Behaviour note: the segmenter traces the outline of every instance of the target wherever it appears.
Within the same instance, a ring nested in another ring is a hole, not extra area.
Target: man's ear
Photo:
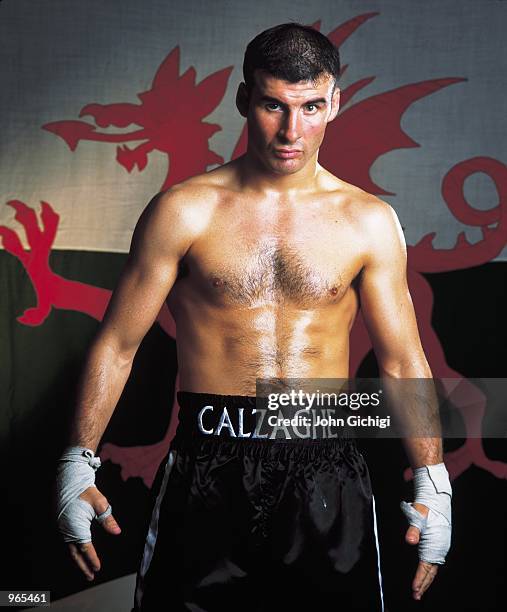
[[[329,116],[328,121],[329,122],[335,119],[337,115],[339,109],[340,103],[340,89],[336,86],[335,89],[332,95],[331,106],[331,111]]]
[[[236,98],[236,105],[239,112],[243,117],[247,117],[249,104],[249,93],[245,83],[241,82],[238,87]]]

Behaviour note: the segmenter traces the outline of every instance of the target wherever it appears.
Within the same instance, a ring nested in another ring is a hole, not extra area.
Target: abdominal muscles
[[[182,390],[223,394],[255,395],[256,379],[285,378],[295,379],[316,378],[346,378],[348,374],[348,342],[351,308],[339,308],[297,309],[278,305],[274,307],[213,309],[202,306],[199,315],[192,321],[177,320],[178,338],[178,356],[180,375],[180,386]]]

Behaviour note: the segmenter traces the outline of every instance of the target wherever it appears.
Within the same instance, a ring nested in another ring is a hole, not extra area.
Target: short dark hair
[[[340,59],[338,50],[325,35],[311,27],[293,22],[275,26],[260,33],[248,44],[245,53],[243,65],[243,74],[247,89],[251,92],[255,84],[254,73],[256,69],[264,70],[275,77],[293,83],[301,81],[315,81],[324,74],[333,76],[335,85],[340,75]]]

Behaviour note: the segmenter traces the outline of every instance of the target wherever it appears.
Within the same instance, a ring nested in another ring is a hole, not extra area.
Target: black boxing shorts
[[[137,579],[134,611],[139,612],[229,612],[309,611],[383,612],[383,601],[374,500],[367,466],[353,439],[323,434],[319,437],[263,437],[259,425],[260,411],[254,397],[224,396],[179,391],[179,425],[165,463],[163,479],[156,501]]]

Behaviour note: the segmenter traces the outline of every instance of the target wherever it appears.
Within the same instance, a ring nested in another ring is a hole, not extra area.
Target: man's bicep
[[[129,358],[133,357],[140,343],[153,324],[161,308],[177,277],[179,261],[187,246],[188,236],[181,223],[176,222],[177,212],[171,220],[171,203],[167,201],[167,196],[156,196],[144,210],[135,228],[128,259],[109,303],[99,332],[98,339],[112,346],[117,353]]]
[[[406,249],[402,232],[394,212],[387,215],[380,215],[371,248],[362,271],[359,285],[361,309],[380,368],[395,374],[400,367],[419,360],[422,352],[414,309],[407,282],[406,267]]]
[[[100,339],[114,347],[117,352],[128,358],[133,356],[143,338],[153,324],[176,277],[177,261],[174,266],[160,267],[153,269],[140,266],[138,262],[129,261],[124,269],[107,308],[99,335]]]

